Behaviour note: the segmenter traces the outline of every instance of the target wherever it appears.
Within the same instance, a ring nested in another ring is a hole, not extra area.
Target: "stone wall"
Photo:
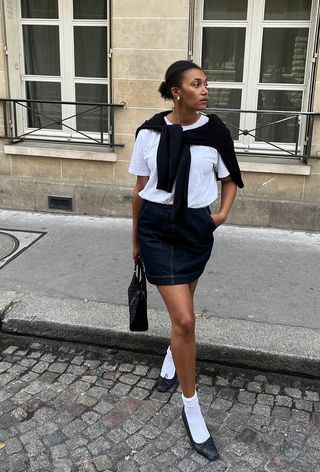
[[[118,158],[115,173],[116,184],[132,186],[135,179],[127,171],[134,140],[134,133],[138,125],[155,113],[171,106],[171,104],[166,104],[157,91],[168,65],[176,60],[185,59],[188,53],[188,38],[189,4],[188,0],[180,0],[176,2],[165,0],[160,2],[137,0],[118,0],[113,3],[113,60],[114,64],[113,81],[114,101],[118,103],[124,100],[128,106],[126,112],[118,111],[116,115],[116,142],[124,143],[125,147],[121,150],[117,150]]]
[[[176,60],[188,57],[189,0],[155,2],[151,0],[113,0],[112,7],[112,85],[114,103],[127,102],[127,109],[117,109],[115,116],[115,143],[125,145],[114,149],[115,159],[111,159],[106,150],[106,160],[95,158],[68,159],[65,155],[45,153],[41,156],[3,154],[3,141],[0,141],[0,208],[48,211],[48,195],[68,196],[73,198],[73,212],[78,213],[129,216],[130,212],[132,187],[136,178],[128,174],[128,167],[137,126],[147,118],[159,111],[171,107],[171,103],[164,103],[157,90],[168,65]],[[245,187],[240,190],[229,221],[236,224],[268,226],[309,230],[320,230],[319,204],[320,200],[320,160],[310,159],[310,176],[295,172],[275,171],[274,165],[253,171],[248,170],[245,157],[240,157]],[[0,18],[1,31],[0,38],[0,97],[7,96],[5,56],[3,51],[3,19]],[[312,153],[320,158],[320,118],[315,125]],[[320,69],[319,65],[315,101],[315,111],[320,111]],[[73,153],[73,147],[64,147]],[[4,131],[0,121],[0,132]],[[300,163],[300,169],[306,165]]]
[[[80,213],[129,215],[130,211],[130,201],[134,177],[128,174],[128,168],[136,127],[148,117],[168,106],[161,98],[157,90],[169,64],[176,60],[187,57],[188,40],[189,0],[181,0],[175,2],[164,0],[160,2],[140,0],[117,0],[112,3],[112,73],[113,103],[125,101],[128,105],[126,110],[118,109],[115,116],[115,143],[124,144],[123,148],[116,146],[117,162],[104,162],[19,155],[4,155],[0,152],[0,207],[48,211],[48,195],[60,195],[73,197],[74,212]],[[3,61],[1,57],[1,92],[5,96],[5,78]]]
[[[3,11],[0,3],[0,98],[4,98],[7,96],[6,73],[6,57],[4,48],[5,44],[3,21]],[[4,143],[3,140],[0,140],[0,175],[11,175],[11,159],[7,159],[3,154],[3,147]],[[4,130],[3,123],[3,119],[0,104],[0,135],[3,135]]]

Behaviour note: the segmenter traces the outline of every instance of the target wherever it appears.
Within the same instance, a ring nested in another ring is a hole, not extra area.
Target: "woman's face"
[[[190,69],[183,73],[182,79],[179,87],[174,87],[175,96],[179,95],[180,97],[179,104],[184,107],[196,111],[206,110],[208,99],[207,78],[203,71],[199,69]]]

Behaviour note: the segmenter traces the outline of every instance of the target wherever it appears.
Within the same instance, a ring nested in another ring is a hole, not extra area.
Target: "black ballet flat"
[[[185,413],[184,409],[183,407],[182,414],[182,418],[188,435],[192,446],[196,451],[208,460],[211,461],[217,460],[220,457],[215,445],[211,436],[204,442],[202,443],[196,443],[193,439],[191,433]]]
[[[175,373],[174,377],[171,379],[159,376],[156,386],[157,391],[163,393],[168,391],[177,381],[177,374]]]

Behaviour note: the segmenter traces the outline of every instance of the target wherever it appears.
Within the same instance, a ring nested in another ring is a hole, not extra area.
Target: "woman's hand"
[[[133,259],[135,264],[139,264],[138,263],[141,258],[140,249],[140,245],[137,241],[136,243],[133,243]]]
[[[230,209],[231,209],[237,190],[237,185],[232,181],[231,175],[221,179],[221,203],[220,207],[219,212],[210,214],[213,220],[217,227],[218,227],[227,221]]]
[[[227,221],[227,217],[223,214],[220,212],[218,213],[211,213],[211,217],[213,220],[215,225],[218,227]]]

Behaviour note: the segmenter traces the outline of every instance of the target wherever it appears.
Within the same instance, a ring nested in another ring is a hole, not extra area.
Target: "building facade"
[[[178,59],[191,59],[205,69],[209,82],[209,107],[227,123],[233,135],[245,186],[240,190],[229,221],[236,224],[268,226],[320,231],[320,114],[319,28],[319,0],[143,0],[3,0],[1,13],[0,98],[0,208],[44,211],[72,211],[79,214],[115,215],[126,216],[130,214],[131,194],[134,178],[127,173],[136,128],[148,117],[172,105],[163,101],[157,91],[168,65]]]

